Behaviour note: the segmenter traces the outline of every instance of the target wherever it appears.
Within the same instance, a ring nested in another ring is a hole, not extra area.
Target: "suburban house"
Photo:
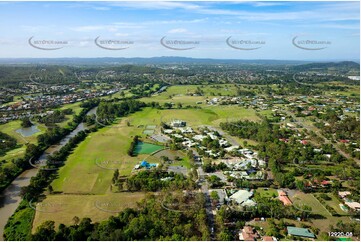
[[[343,199],[347,196],[352,194],[350,193],[352,192],[346,191],[340,191],[342,192],[338,192],[339,197]]]
[[[231,201],[232,200],[234,201],[238,204],[245,206],[255,206],[256,204],[253,200],[249,199],[253,196],[253,191],[241,190],[238,191],[229,197]]]
[[[171,126],[174,127],[185,127],[186,126],[186,122],[181,120],[175,120],[171,122]]]
[[[346,205],[353,210],[360,211],[360,204],[361,203],[352,201],[350,202],[345,202],[345,206]]]
[[[315,235],[306,228],[299,228],[297,227],[287,226],[287,229],[288,235],[303,237],[308,238],[315,238]]]
[[[343,192],[338,192],[339,197],[345,201],[345,205],[349,207],[349,208],[353,210],[360,211],[360,203],[355,201],[353,201],[347,198],[348,195],[351,195],[351,192],[349,191],[341,191]]]
[[[256,231],[250,226],[244,226],[244,227],[239,233],[239,240],[242,241],[255,241],[260,237],[257,231]]]
[[[276,238],[272,236],[263,236],[262,239],[262,241],[277,241],[277,238]]]

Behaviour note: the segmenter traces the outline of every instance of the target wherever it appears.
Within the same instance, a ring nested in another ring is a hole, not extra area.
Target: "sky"
[[[30,58],[85,57],[135,57],[180,56],[198,58],[239,59],[315,60],[358,60],[360,56],[360,1],[289,2],[253,1],[232,2],[162,1],[138,2],[0,2],[0,58]]]

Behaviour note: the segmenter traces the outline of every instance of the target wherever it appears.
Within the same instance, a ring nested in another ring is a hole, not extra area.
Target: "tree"
[[[115,184],[118,182],[119,175],[119,171],[117,168],[114,172],[112,180],[112,183]]]
[[[22,119],[21,122],[21,127],[25,128],[30,127],[33,125],[29,118],[30,117],[26,117]]]
[[[297,180],[296,183],[297,190],[298,189],[302,191],[304,191],[305,187],[304,182],[300,180]]]
[[[55,222],[53,221],[46,221],[40,225],[36,230],[35,234],[32,236],[32,240],[39,241],[50,241],[54,240],[56,232],[55,231]]]
[[[75,225],[79,224],[80,220],[79,217],[75,216],[74,216],[72,220],[74,224]]]
[[[217,191],[213,191],[210,193],[210,197],[214,200],[218,200],[219,198],[218,192]]]
[[[53,188],[50,184],[48,187],[48,191],[51,195],[53,192]]]

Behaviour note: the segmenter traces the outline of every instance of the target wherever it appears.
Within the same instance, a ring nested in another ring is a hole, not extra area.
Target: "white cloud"
[[[136,29],[143,28],[143,26],[138,24],[132,23],[113,23],[115,24],[103,25],[89,25],[73,27],[70,27],[70,30],[78,32],[87,32],[100,31],[117,32],[121,29]]]
[[[156,1],[152,2],[154,1],[139,2],[135,1],[136,2],[113,2],[109,4],[112,6],[124,7],[141,9],[158,10],[165,10],[176,9],[195,10],[201,8],[201,6],[193,3],[185,2],[174,2]]]
[[[248,4],[255,7],[263,7],[280,6],[287,5],[287,3],[285,2],[268,2],[252,1],[244,1],[240,2],[235,2],[235,4],[238,4],[243,3]]]
[[[92,7],[93,9],[103,11],[111,10],[111,8],[109,7],[99,7],[96,6]]]
[[[112,6],[149,10],[160,10],[183,9],[193,13],[199,14],[214,15],[237,16],[241,19],[252,21],[290,20],[311,20],[328,21],[355,20],[359,20],[359,6],[357,2],[336,2],[325,4],[323,3],[310,10],[296,11],[297,10],[289,11],[279,11],[275,10],[272,12],[263,12],[251,10],[241,10],[225,9],[214,7],[215,3],[211,2],[199,2],[195,3],[185,2],[157,2],[121,2],[111,3]],[[284,5],[289,3],[271,2],[248,2],[232,2],[235,4],[249,4],[255,7],[264,7],[269,6]]]
[[[167,32],[169,33],[184,33],[188,32],[187,29],[182,28],[178,28],[176,29],[172,29]]]
[[[316,28],[324,28],[339,29],[356,30],[360,29],[360,27],[359,25],[351,24],[343,23],[345,24],[334,24],[330,23],[332,24],[316,24],[311,26],[309,25],[298,25],[298,27],[306,27],[311,28],[309,27]]]
[[[126,37],[130,35],[127,33],[116,33],[115,36],[120,37]]]

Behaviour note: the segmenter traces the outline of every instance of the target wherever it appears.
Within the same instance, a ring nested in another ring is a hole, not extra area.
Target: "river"
[[[40,169],[33,168],[23,172],[16,178],[13,181],[0,195],[0,241],[4,240],[3,236],[4,228],[8,220],[15,211],[21,201],[21,197],[20,194],[21,188],[29,185],[31,177],[35,176]],[[60,150],[69,140],[75,136],[81,131],[86,129],[85,123],[80,123],[75,129],[61,140],[58,144],[51,146],[41,155],[39,159],[41,160],[45,159],[54,152]],[[97,106],[88,112],[87,115],[96,114]]]

